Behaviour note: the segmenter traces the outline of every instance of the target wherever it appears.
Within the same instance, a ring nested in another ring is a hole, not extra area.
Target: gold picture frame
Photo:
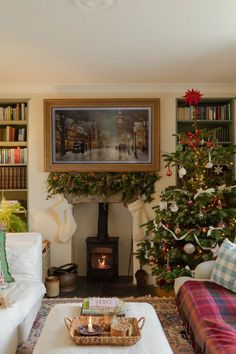
[[[44,99],[44,130],[45,152],[45,171],[52,172],[68,172],[72,171],[83,172],[113,172],[158,171],[160,167],[160,99],[156,98],[135,98],[113,99]]]

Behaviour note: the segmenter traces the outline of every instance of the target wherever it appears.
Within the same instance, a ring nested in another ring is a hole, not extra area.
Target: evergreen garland
[[[49,198],[58,193],[67,194],[73,194],[94,195],[108,197],[121,193],[123,202],[128,202],[132,199],[134,195],[138,195],[143,198],[145,202],[149,202],[153,200],[152,194],[155,192],[155,182],[160,179],[158,172],[130,172],[126,173],[114,172],[89,172],[85,173],[67,172],[53,172],[48,175],[47,184],[48,198]]]

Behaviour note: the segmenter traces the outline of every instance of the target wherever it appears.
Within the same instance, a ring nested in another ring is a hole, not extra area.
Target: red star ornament
[[[186,103],[190,105],[197,105],[201,100],[201,96],[202,98],[203,94],[201,94],[199,90],[195,89],[191,89],[186,91],[184,96],[183,96]]]

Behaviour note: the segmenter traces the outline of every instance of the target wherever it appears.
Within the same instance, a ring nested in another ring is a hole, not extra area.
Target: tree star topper
[[[197,105],[201,100],[201,96],[202,98],[203,94],[201,94],[199,90],[195,89],[196,90],[192,89],[186,91],[184,96],[183,96],[186,103],[190,105]]]

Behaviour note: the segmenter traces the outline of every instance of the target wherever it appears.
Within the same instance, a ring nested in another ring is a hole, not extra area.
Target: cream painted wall
[[[78,219],[78,228],[76,232],[77,238],[64,243],[59,243],[54,240],[50,231],[53,221],[50,215],[50,208],[60,201],[60,195],[49,200],[46,200],[46,185],[47,173],[44,172],[44,144],[43,121],[43,98],[80,98],[85,97],[89,98],[112,97],[159,97],[161,100],[161,110],[160,114],[161,120],[161,131],[160,135],[161,143],[161,153],[174,151],[175,147],[175,138],[171,135],[175,133],[176,123],[176,98],[181,97],[188,88],[196,87],[202,91],[205,96],[220,97],[226,96],[231,97],[235,97],[235,88],[231,86],[218,85],[187,85],[168,85],[159,86],[151,85],[107,86],[101,85],[88,87],[52,88],[46,88],[40,90],[44,93],[36,93],[36,88],[29,89],[13,88],[6,90],[0,87],[0,96],[2,99],[7,98],[29,98],[29,189],[29,225],[31,231],[38,231],[42,232],[44,238],[48,239],[52,242],[51,251],[51,264],[57,266],[69,262],[74,258],[78,262],[80,275],[85,275],[85,244],[84,239],[88,236],[96,235],[97,221],[97,209],[95,204],[84,204],[77,206],[74,212]],[[119,271],[121,275],[126,275],[128,270],[128,264],[130,248],[130,240],[132,233],[132,217],[128,210],[121,204],[111,205],[109,219],[109,234],[112,236],[120,236],[120,242],[119,259],[120,267]],[[158,198],[160,191],[169,185],[174,184],[175,176],[167,177],[165,171],[162,160],[160,173],[163,178],[156,185],[157,189],[155,201],[147,207],[151,218],[153,214],[152,207],[158,203]],[[137,260],[134,259],[134,273],[138,268]],[[79,241],[82,241],[82,246],[78,247]],[[137,245],[134,242],[134,251]],[[35,214],[37,217],[35,223]],[[124,257],[125,252],[128,254]]]

